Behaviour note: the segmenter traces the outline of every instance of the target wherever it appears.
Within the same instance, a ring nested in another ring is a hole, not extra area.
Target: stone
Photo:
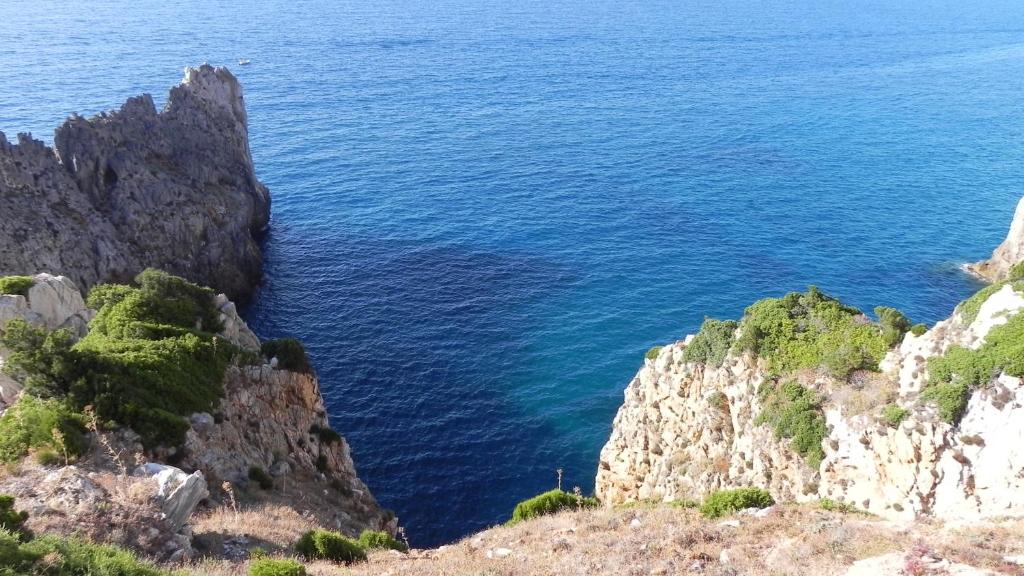
[[[487,550],[486,555],[487,559],[498,559],[507,557],[513,553],[512,549],[500,547],[496,548]]]
[[[972,264],[967,265],[967,270],[985,280],[995,282],[1007,279],[1012,268],[1017,264],[1024,261],[1024,197],[1018,203],[1009,231],[1004,241],[994,251],[990,259]]]
[[[167,522],[173,531],[179,531],[188,520],[198,504],[209,495],[207,484],[203,475],[199,470],[189,475],[176,467],[155,463],[146,463],[134,471],[136,476],[151,478],[156,482],[156,491],[154,495],[161,503],[161,507]]]
[[[83,289],[105,281],[125,282],[147,267],[156,267],[227,293],[236,299],[248,297],[259,282],[263,258],[256,240],[268,226],[270,203],[268,190],[256,178],[249,147],[247,119],[241,87],[228,69],[204,65],[186,69],[182,83],[172,89],[163,110],[158,112],[150,95],[131,98],[118,110],[89,119],[73,115],[56,130],[52,148],[22,133],[13,144],[0,132],[0,276],[16,274],[31,275],[48,270],[64,273]]]

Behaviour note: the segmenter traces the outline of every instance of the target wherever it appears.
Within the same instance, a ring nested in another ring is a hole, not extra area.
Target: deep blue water
[[[556,468],[565,468],[568,484],[591,490],[597,459],[625,387],[648,347],[694,332],[704,316],[738,317],[750,301],[815,284],[858,306],[896,305],[918,321],[935,322],[977,286],[957,271],[958,263],[985,256],[1003,235],[1016,200],[1024,193],[1024,4],[1018,2],[658,1],[348,1],[72,3],[38,0],[0,3],[0,130],[32,132],[46,140],[68,112],[97,113],[138,92],[151,91],[160,103],[186,64],[252,59],[251,66],[233,68],[245,86],[257,171],[275,197],[264,287],[246,315],[261,336],[295,335],[307,343],[320,374],[334,426],[349,439],[361,475],[384,505],[396,510],[417,545],[438,544],[504,519],[516,501],[553,486]]]

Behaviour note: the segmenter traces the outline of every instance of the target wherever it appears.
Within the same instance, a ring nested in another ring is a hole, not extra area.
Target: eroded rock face
[[[757,486],[769,489],[777,499],[807,501],[825,497],[852,504],[887,518],[907,519],[925,515],[961,520],[1024,515],[1024,383],[1004,374],[973,393],[962,421],[956,427],[940,420],[934,408],[918,403],[919,392],[927,379],[927,360],[957,346],[978,349],[990,331],[1024,309],[1024,294],[1007,285],[990,296],[969,324],[960,310],[921,336],[909,335],[881,364],[894,401],[911,413],[895,428],[878,417],[883,398],[870,408],[856,411],[845,396],[852,386],[820,378],[807,384],[824,396],[828,434],[823,443],[825,457],[817,469],[811,469],[791,450],[787,440],[777,440],[766,427],[754,424],[761,409],[755,392],[766,377],[763,368],[753,357],[729,355],[720,369],[682,362],[684,342],[665,347],[654,361],[648,360],[627,389],[609,441],[602,451],[596,484],[597,496],[611,504],[634,500],[698,499],[720,487]]]
[[[358,477],[345,439],[319,434],[320,430],[330,429],[317,379],[314,375],[279,370],[266,363],[261,366],[230,367],[225,384],[226,395],[215,414],[195,414],[191,420],[192,426],[187,435],[182,465],[201,470],[213,481],[228,481],[234,484],[251,485],[249,474],[252,468],[258,468],[274,477],[275,489],[301,496],[304,510],[318,516],[323,524],[355,535],[366,528],[393,531],[396,527],[394,516],[382,510],[368,489]]]
[[[1003,243],[996,248],[990,259],[968,265],[967,269],[974,274],[991,282],[996,282],[1008,279],[1010,271],[1014,266],[1024,261],[1024,197],[1018,204],[1007,236]]]
[[[249,149],[246,113],[240,85],[228,70],[205,65],[187,69],[182,83],[172,89],[165,109],[158,112],[149,94],[130,99],[118,110],[89,119],[73,116],[56,130],[53,149],[22,133],[14,145],[0,132],[0,271],[0,275],[31,274],[46,270],[59,270],[84,289],[102,281],[127,281],[146,267],[155,267],[225,292],[235,299],[247,297],[259,281],[263,259],[255,238],[268,226],[270,201],[267,189],[256,178]]]

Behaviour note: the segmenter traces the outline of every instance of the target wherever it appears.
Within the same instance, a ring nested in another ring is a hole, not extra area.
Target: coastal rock
[[[1024,260],[1024,197],[1018,203],[1007,237],[995,250],[990,259],[967,265],[967,270],[987,281],[996,282],[1008,279],[1012,268]]]
[[[909,520],[922,515],[957,521],[1024,515],[1024,383],[1004,373],[972,393],[961,421],[955,426],[940,420],[934,407],[918,404],[918,394],[927,379],[927,360],[958,346],[977,350],[991,331],[1024,309],[1024,293],[1007,284],[989,295],[969,323],[962,309],[921,336],[910,335],[882,362],[883,374],[861,374],[867,383],[841,384],[820,375],[803,375],[803,383],[823,395],[827,434],[822,444],[825,458],[812,470],[790,447],[756,420],[761,410],[756,390],[767,377],[765,367],[752,356],[729,354],[719,369],[683,361],[684,341],[664,347],[654,360],[648,360],[627,388],[608,443],[602,449],[595,492],[607,504],[644,500],[700,499],[716,489],[746,486],[764,487],[781,501],[809,501],[825,498],[847,503],[889,519]],[[886,424],[878,413],[889,398],[910,412],[896,427]]]
[[[164,518],[172,531],[176,532],[180,530],[191,516],[198,503],[209,496],[206,482],[202,472],[198,471],[188,474],[181,470],[172,466],[153,463],[142,464],[134,474],[139,477],[152,479],[155,483],[156,488],[153,498],[160,503]]]
[[[127,281],[146,267],[156,267],[227,293],[232,299],[246,298],[258,283],[263,259],[255,238],[268,226],[270,202],[268,191],[255,176],[248,140],[247,118],[240,85],[228,70],[205,65],[186,69],[184,81],[172,89],[165,108],[158,112],[150,95],[131,98],[119,110],[87,119],[74,115],[56,130],[52,149],[22,133],[13,144],[0,132],[0,241],[0,275],[29,274],[58,269],[84,290],[102,281]]]

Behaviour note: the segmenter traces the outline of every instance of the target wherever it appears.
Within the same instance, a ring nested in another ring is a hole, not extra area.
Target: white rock
[[[500,548],[496,548],[487,550],[486,555],[488,559],[497,559],[504,558],[512,554],[512,549],[499,547]]]

